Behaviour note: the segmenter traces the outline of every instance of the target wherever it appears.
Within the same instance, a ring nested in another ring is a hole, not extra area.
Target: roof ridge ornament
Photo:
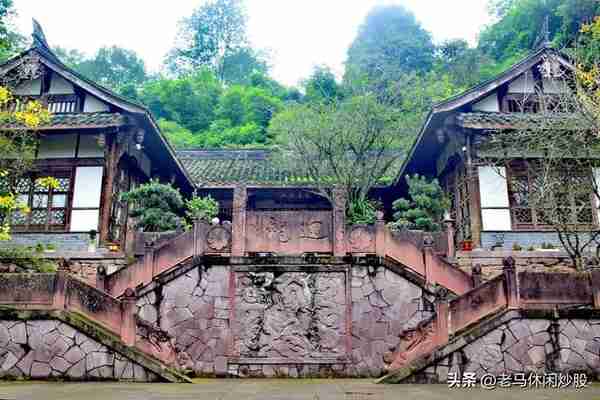
[[[50,50],[50,48],[45,35],[41,26],[39,22],[34,18],[32,18],[33,28],[32,39],[33,37],[33,46],[36,47],[41,48],[45,50]]]

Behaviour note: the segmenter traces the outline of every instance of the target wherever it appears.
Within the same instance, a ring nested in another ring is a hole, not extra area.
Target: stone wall
[[[473,341],[417,374],[408,379],[412,381],[446,383],[448,373],[455,373],[461,378],[465,372],[474,373],[480,379],[485,373],[496,376],[531,372],[541,374],[547,372],[565,373],[586,372],[589,376],[596,377],[600,371],[600,319],[565,318],[557,320],[543,319],[519,318],[505,322],[483,336]]]
[[[159,327],[173,336],[180,365],[200,376],[313,377],[339,376],[372,377],[381,375],[388,357],[399,343],[401,333],[431,315],[430,296],[421,287],[395,272],[382,266],[376,267],[341,265],[302,266],[191,266],[184,274],[140,292],[137,316]]]
[[[23,246],[26,247],[34,247],[38,244],[43,244],[44,246],[53,245],[57,250],[71,252],[80,252],[88,250],[89,238],[89,233],[12,233],[10,241],[6,241],[0,242],[0,246],[5,247]]]
[[[72,380],[114,380],[119,379],[145,382],[159,380],[156,375],[61,321],[53,320],[39,320],[21,321],[1,320],[0,325],[0,378],[22,378],[45,379],[50,378]]]

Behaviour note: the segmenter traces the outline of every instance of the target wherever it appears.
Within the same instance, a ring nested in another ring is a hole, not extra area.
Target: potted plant
[[[545,243],[542,243],[540,248],[537,250],[542,251],[557,251],[558,249],[552,243],[548,243],[544,242]]]
[[[50,243],[51,244],[46,244],[44,252],[45,251],[47,253],[52,253],[56,252],[56,246]]]
[[[469,252],[473,250],[473,242],[469,233],[467,233],[461,243],[461,247],[462,251],[467,251]]]
[[[522,251],[523,249],[521,245],[520,247],[520,244],[516,242],[514,244],[513,242],[512,250],[515,251]]]
[[[97,231],[93,229],[89,231],[88,253],[89,252],[95,252],[97,248]]]
[[[179,191],[169,184],[163,184],[155,180],[149,182],[141,185],[126,193],[122,194],[121,199],[129,203],[131,217],[137,219],[136,228],[142,232],[144,237],[144,242],[153,242],[166,235],[173,235],[183,224],[183,220],[181,216],[184,210],[184,202]]]

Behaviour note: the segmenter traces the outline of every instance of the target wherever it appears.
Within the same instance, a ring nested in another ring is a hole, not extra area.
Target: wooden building
[[[457,246],[466,239],[472,240],[474,247],[485,249],[498,248],[511,249],[516,243],[523,248],[538,247],[543,243],[550,243],[560,248],[560,243],[556,234],[543,217],[543,210],[536,210],[534,203],[526,200],[533,197],[535,171],[532,167],[534,159],[525,156],[499,168],[490,164],[490,159],[484,156],[481,145],[497,131],[521,129],[524,123],[536,125],[544,122],[540,110],[542,97],[547,104],[549,100],[562,96],[566,87],[542,73],[549,68],[569,73],[573,70],[567,58],[562,54],[550,48],[541,48],[498,76],[459,95],[435,105],[429,115],[400,172],[398,184],[402,186],[405,175],[415,173],[438,178],[452,201],[451,215],[456,221],[457,233],[456,242]],[[584,210],[566,207],[574,224],[593,228],[599,224],[596,201],[590,192]],[[582,173],[581,179],[590,179],[593,172],[591,168]],[[573,196],[573,192],[564,187],[564,196]],[[570,179],[571,184],[576,184],[576,179]]]
[[[120,194],[152,178],[172,183],[186,194],[193,192],[193,183],[173,150],[160,132],[156,122],[145,107],[122,97],[82,76],[62,63],[51,51],[39,26],[34,33],[34,46],[0,66],[0,80],[12,89],[15,98],[20,100],[35,99],[46,105],[51,113],[51,121],[39,128],[40,139],[33,171],[30,176],[15,182],[20,200],[31,207],[31,213],[14,215],[11,222],[13,241],[7,244],[34,245],[38,243],[50,243],[65,251],[87,251],[90,231],[97,231],[101,244],[116,243],[122,250],[130,247],[133,241],[132,224],[128,220],[127,205],[119,200]],[[57,189],[46,189],[36,184],[35,178],[53,176],[60,183]],[[1,129],[12,129],[6,125]]]

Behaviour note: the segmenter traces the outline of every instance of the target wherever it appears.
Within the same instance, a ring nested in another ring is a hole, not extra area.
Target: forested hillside
[[[298,125],[305,116],[302,106],[348,101],[366,92],[375,93],[379,102],[400,122],[396,144],[403,149],[410,145],[431,105],[494,75],[546,41],[550,41],[557,48],[574,47],[582,23],[592,21],[600,12],[600,2],[592,0],[492,0],[488,7],[495,21],[484,28],[475,47],[460,39],[436,43],[411,12],[399,5],[375,7],[365,18],[348,50],[344,77],[336,77],[327,66],[317,66],[298,88],[283,86],[270,77],[269,54],[261,49],[252,48],[247,38],[245,5],[243,0],[211,0],[181,21],[173,48],[165,57],[164,68],[160,74],[149,74],[142,59],[132,50],[115,47],[103,48],[90,57],[74,49],[55,48],[56,53],[64,62],[88,77],[149,107],[172,144],[178,148],[267,147],[277,143],[277,135],[289,125]],[[2,44],[0,55],[4,59],[26,46],[25,40],[5,22],[0,29]],[[0,0],[0,18],[4,21],[13,8],[12,0]]]

